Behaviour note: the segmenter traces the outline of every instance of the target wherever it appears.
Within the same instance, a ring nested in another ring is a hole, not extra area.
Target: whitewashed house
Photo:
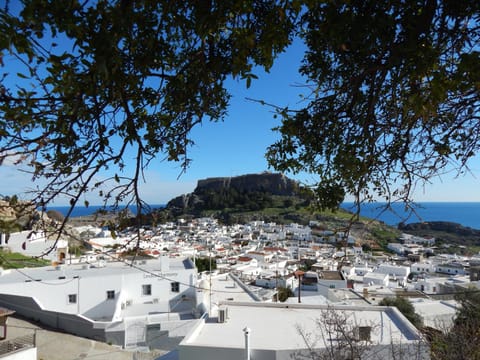
[[[339,317],[348,340],[351,344],[352,339],[363,348],[362,359],[376,359],[389,360],[397,359],[400,353],[404,359],[426,360],[430,358],[428,346],[416,328],[394,307],[368,306],[345,306],[267,303],[228,303],[220,310],[217,322],[200,319],[179,345],[179,360],[243,360],[247,359],[262,360],[283,360],[299,358],[312,358],[315,353],[320,358],[326,357],[331,351],[338,353],[342,352],[342,347],[337,347],[340,341],[331,343],[327,335],[323,339],[322,334],[334,333],[337,338],[343,335],[335,330],[339,322],[335,322],[335,316]],[[315,337],[304,336],[315,333]]]
[[[363,284],[367,286],[376,286],[374,285],[388,287],[389,285],[389,275],[387,274],[375,272],[369,272],[363,275]]]
[[[180,317],[191,317],[204,305],[197,302],[197,271],[190,259],[173,259],[163,256],[154,260],[140,260],[133,262],[99,262],[95,264],[62,265],[37,268],[25,268],[20,271],[12,270],[3,270],[0,274],[0,305],[14,310],[20,315],[58,329],[80,336],[112,343],[126,348],[146,345],[148,339],[159,335],[160,323],[164,331],[166,324],[176,321],[176,327]]]
[[[439,273],[447,274],[452,275],[466,275],[467,273],[466,267],[461,263],[459,262],[450,262],[446,263],[442,263],[437,265],[435,270]]]
[[[273,260],[274,256],[274,254],[260,251],[251,251],[247,253],[247,256],[257,260],[260,264],[265,263],[269,263]]]
[[[407,247],[400,243],[395,243],[391,242],[393,243],[388,243],[387,248],[388,249],[399,255],[404,255],[405,253],[408,249]]]
[[[441,285],[446,281],[435,277],[429,278],[428,276],[427,278],[419,279],[414,283],[414,288],[415,290],[423,292],[427,294],[437,294],[441,292]]]
[[[23,255],[32,257],[44,254],[43,258],[58,262],[63,262],[68,255],[68,241],[61,239],[57,241],[54,239],[48,239],[48,238],[44,231],[38,231],[28,230],[30,231],[25,231],[7,234],[3,233],[0,233],[0,247],[9,251],[23,254]]]
[[[406,266],[395,265],[386,263],[382,263],[373,271],[381,274],[388,274],[391,280],[397,281],[400,286],[405,286],[407,282],[408,276],[410,273],[410,267]]]
[[[255,285],[266,288],[273,289],[278,287],[289,288],[294,289],[296,280],[294,276],[276,276],[274,273],[269,275],[261,275],[255,279]]]
[[[360,276],[364,276],[368,273],[372,272],[373,271],[373,267],[366,262],[363,264],[356,264],[353,269],[354,269],[355,275]]]
[[[451,329],[457,314],[457,311],[460,305],[454,300],[436,300],[419,298],[410,300],[416,312],[422,319],[424,325],[442,331],[446,331]]]
[[[402,233],[399,239],[405,244],[416,244],[429,246],[433,246],[435,243],[435,238],[431,237],[423,237],[417,236],[410,234]]]
[[[336,289],[347,288],[347,280],[344,274],[340,271],[320,271],[319,272],[309,271],[304,273],[301,279],[301,291],[313,291],[329,299],[329,290]],[[298,294],[298,288],[295,292]]]
[[[410,267],[410,271],[413,273],[421,273],[434,274],[436,271],[436,267],[433,263],[426,261],[424,262],[416,262],[411,264]]]

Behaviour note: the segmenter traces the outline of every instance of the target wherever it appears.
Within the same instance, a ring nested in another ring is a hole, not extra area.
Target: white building
[[[387,248],[392,251],[399,255],[402,255],[408,250],[407,247],[402,244],[398,243],[396,243],[390,242],[392,243],[388,243]]]
[[[427,294],[436,294],[441,292],[441,285],[446,281],[440,279],[436,277],[434,277],[430,278],[418,279],[414,284],[414,288],[415,290],[423,292]]]
[[[454,300],[440,300],[422,299],[411,299],[411,302],[415,309],[415,311],[422,319],[424,326],[432,327],[441,331],[445,331],[450,330],[456,317],[459,304]]]
[[[218,322],[199,320],[179,345],[179,360],[242,360],[246,359],[263,360],[285,360],[295,358],[311,358],[310,345],[315,353],[324,355],[331,349],[339,352],[346,351],[341,346],[341,332],[335,332],[332,337],[318,338],[332,330],[341,322],[347,340],[356,342],[362,351],[362,359],[394,359],[401,350],[404,358],[429,359],[429,352],[418,331],[395,307],[349,306],[339,306],[267,303],[229,303],[219,313]],[[324,325],[329,329],[318,329]],[[316,334],[309,338],[308,334]],[[306,339],[312,341],[307,344]]]
[[[319,277],[317,287],[317,292],[327,298],[331,298],[329,294],[332,289],[342,289],[347,288],[347,279],[341,271],[319,271]]]
[[[276,276],[273,274],[270,276],[261,276],[255,279],[255,285],[258,286],[272,289],[280,287],[289,288],[293,289],[295,285],[295,280],[294,276]]]
[[[400,237],[400,240],[405,244],[420,244],[428,246],[433,246],[435,243],[435,238],[431,237],[426,237],[428,238],[416,236],[411,234],[402,233]]]
[[[436,266],[433,263],[429,262],[415,262],[410,265],[410,271],[413,273],[421,273],[434,274],[436,270]]]
[[[197,308],[197,276],[195,267],[189,259],[180,260],[161,257],[154,260],[141,260],[134,262],[100,262],[96,264],[86,264],[53,266],[15,270],[3,270],[0,274],[0,305],[14,310],[22,316],[70,333],[127,347],[146,345],[147,340],[160,331],[160,323],[164,331],[175,322],[177,327],[180,314],[191,317]]]
[[[467,271],[465,267],[462,263],[458,262],[447,262],[449,263],[444,263],[436,265],[436,270],[438,273],[442,273],[452,275],[463,275],[467,274]]]
[[[388,286],[389,284],[389,276],[390,275],[381,273],[373,272],[367,272],[363,277],[363,283],[368,286],[375,286],[373,285],[382,286]]]
[[[7,249],[12,252],[20,253],[26,256],[40,256],[45,254],[43,257],[53,261],[62,262],[68,255],[68,241],[60,239],[58,241],[55,239],[48,239],[46,235],[43,231],[35,231],[24,231],[15,233],[7,234],[0,233],[0,248]]]
[[[390,276],[390,280],[399,281],[397,282],[401,285],[406,285],[408,276],[410,273],[410,267],[396,265],[384,263],[378,266],[374,271],[374,272],[383,274],[387,274]]]

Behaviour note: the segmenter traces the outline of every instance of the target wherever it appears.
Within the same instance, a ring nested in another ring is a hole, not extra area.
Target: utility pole
[[[298,303],[301,303],[301,279],[304,274],[304,272],[300,270],[296,270],[294,274],[298,279]]]

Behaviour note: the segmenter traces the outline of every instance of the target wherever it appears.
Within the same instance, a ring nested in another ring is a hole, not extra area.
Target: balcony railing
[[[27,335],[13,339],[9,340],[5,340],[0,342],[0,359],[3,355],[29,348],[35,347],[35,334]]]

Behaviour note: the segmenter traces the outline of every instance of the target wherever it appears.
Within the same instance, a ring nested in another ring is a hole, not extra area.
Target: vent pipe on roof
[[[246,326],[243,330],[245,338],[245,360],[250,360],[250,343],[249,341],[251,329],[247,327]]]

